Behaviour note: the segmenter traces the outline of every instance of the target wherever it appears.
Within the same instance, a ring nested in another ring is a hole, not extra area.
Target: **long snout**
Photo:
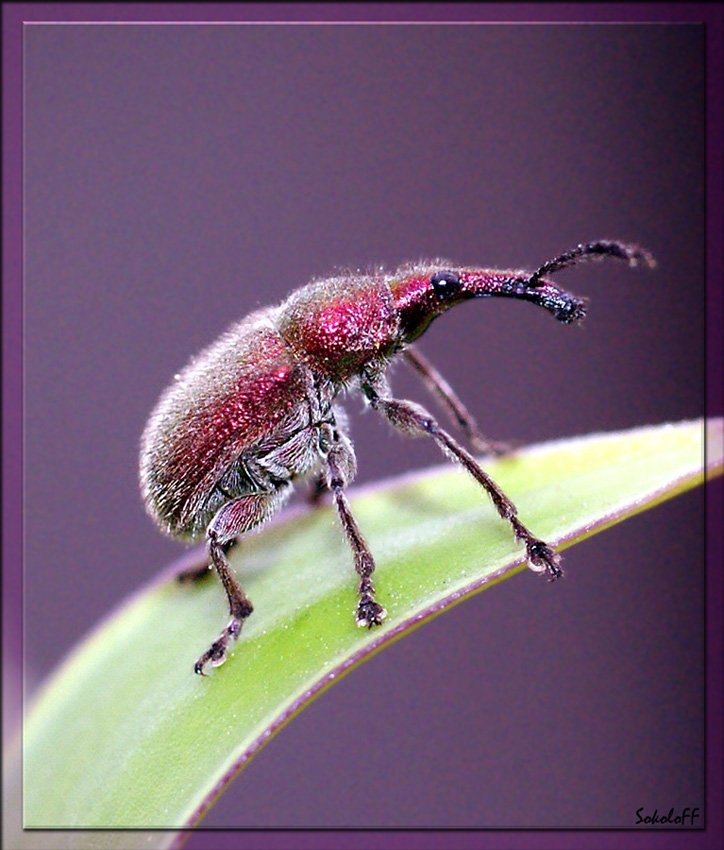
[[[558,287],[548,280],[539,280],[532,286],[528,278],[499,272],[489,272],[478,270],[468,270],[460,275],[466,298],[485,297],[500,297],[513,298],[531,302],[549,311],[557,320],[567,324],[573,324],[583,319],[586,313],[586,299],[577,296]]]

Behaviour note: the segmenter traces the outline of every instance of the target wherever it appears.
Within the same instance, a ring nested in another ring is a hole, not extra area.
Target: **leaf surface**
[[[223,787],[280,726],[351,667],[435,613],[523,568],[523,549],[474,483],[449,465],[351,493],[352,508],[378,560],[375,585],[389,616],[381,628],[361,631],[354,623],[356,585],[350,554],[331,507],[289,513],[233,550],[229,556],[256,608],[224,665],[205,678],[192,674],[193,663],[227,621],[224,594],[216,580],[180,585],[169,571],[128,599],[75,649],[41,692],[24,724],[24,827],[54,829],[182,829],[197,822]],[[704,481],[704,423],[697,421],[570,439],[531,447],[506,458],[486,461],[485,468],[517,505],[522,520],[544,540],[564,547]],[[177,839],[168,832],[66,832],[70,847],[168,847]],[[708,422],[708,474],[722,473],[722,420]],[[53,833],[24,832],[12,847],[48,847]],[[17,771],[11,782],[17,794]]]

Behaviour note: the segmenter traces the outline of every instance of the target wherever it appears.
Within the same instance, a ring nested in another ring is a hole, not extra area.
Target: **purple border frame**
[[[14,737],[21,714],[22,676],[17,650],[22,644],[21,622],[16,612],[22,610],[22,399],[22,41],[25,22],[141,21],[178,22],[265,21],[311,23],[336,22],[564,23],[571,22],[702,23],[706,26],[707,74],[706,232],[707,304],[706,329],[707,415],[720,415],[724,409],[724,349],[721,338],[724,325],[724,167],[720,153],[724,148],[724,48],[724,6],[719,3],[690,3],[548,4],[203,4],[3,4],[3,290],[2,294],[3,412],[3,742]],[[488,830],[410,831],[265,830],[253,832],[253,846],[261,848],[353,848],[370,846],[397,848],[410,846],[476,848],[482,847],[551,848],[716,848],[724,845],[723,716],[724,645],[722,615],[724,584],[722,579],[724,486],[721,478],[707,485],[707,710],[706,831],[507,831],[503,833]],[[214,846],[230,848],[250,843],[246,831],[214,830]],[[4,811],[4,826],[8,827],[21,813]]]

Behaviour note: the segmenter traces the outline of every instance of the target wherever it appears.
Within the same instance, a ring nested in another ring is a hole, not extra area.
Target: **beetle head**
[[[399,314],[402,337],[405,342],[412,341],[424,332],[432,320],[454,305],[471,298],[488,297],[508,297],[529,301],[547,310],[559,321],[569,325],[581,321],[586,314],[586,300],[561,289],[545,277],[581,261],[608,257],[623,260],[632,266],[641,264],[651,267],[655,264],[650,254],[636,247],[614,242],[597,242],[578,246],[548,262],[532,273],[501,271],[476,268],[451,268],[445,261],[403,268],[388,282]]]

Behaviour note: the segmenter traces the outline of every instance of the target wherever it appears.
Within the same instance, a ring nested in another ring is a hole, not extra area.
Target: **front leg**
[[[446,408],[451,419],[458,424],[474,449],[481,454],[489,454],[500,455],[510,451],[510,446],[505,443],[493,441],[483,436],[474,418],[449,384],[442,375],[428,359],[415,346],[409,345],[402,352],[405,359],[415,370],[428,390],[439,399]]]
[[[361,388],[373,408],[378,412],[396,429],[409,436],[430,436],[445,455],[449,456],[461,465],[487,492],[500,516],[511,524],[516,538],[525,543],[528,567],[535,572],[548,572],[551,581],[562,576],[559,556],[552,547],[535,537],[518,518],[516,507],[471,455],[440,427],[434,418],[421,406],[412,402],[389,397],[389,389],[385,380],[370,378],[361,382]]]

